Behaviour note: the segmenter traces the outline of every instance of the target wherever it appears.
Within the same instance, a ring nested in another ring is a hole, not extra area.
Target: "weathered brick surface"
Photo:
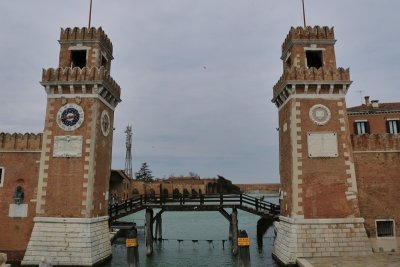
[[[21,260],[29,239],[33,226],[33,218],[35,215],[35,205],[37,185],[37,175],[39,167],[40,151],[34,152],[23,152],[17,151],[4,153],[0,151],[0,166],[4,168],[4,178],[3,185],[0,189],[0,227],[1,231],[0,244],[0,251],[7,253],[9,262],[17,262]],[[15,218],[9,217],[9,212],[10,204],[14,204],[14,194],[17,186],[22,186],[24,191],[24,199],[23,203],[27,204],[28,216],[23,218],[17,217]]]
[[[400,177],[400,135],[385,135],[363,136],[353,136],[353,141],[355,145],[354,149],[355,165],[357,173],[357,181],[359,192],[360,210],[362,215],[366,221],[366,228],[370,237],[376,237],[375,222],[376,219],[394,219],[396,228],[395,232],[398,237],[400,233],[400,212],[399,207]],[[372,146],[371,142],[376,150],[367,149]]]

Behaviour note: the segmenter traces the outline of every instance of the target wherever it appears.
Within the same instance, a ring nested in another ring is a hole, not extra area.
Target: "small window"
[[[83,68],[86,66],[86,55],[87,51],[85,50],[72,50],[71,53],[71,66],[72,68],[76,67]]]
[[[394,220],[376,220],[376,229],[377,237],[394,237]]]
[[[370,132],[369,125],[368,121],[356,121],[354,126],[355,130],[355,133],[358,135],[369,134]]]
[[[387,133],[394,134],[398,134],[400,129],[399,120],[397,119],[388,119],[387,122]]]
[[[0,167],[0,187],[3,187],[4,177],[5,168],[4,167]]]
[[[323,60],[322,59],[322,51],[308,50],[306,52],[307,63],[307,67],[309,68],[313,67],[318,69],[323,66],[322,65]]]

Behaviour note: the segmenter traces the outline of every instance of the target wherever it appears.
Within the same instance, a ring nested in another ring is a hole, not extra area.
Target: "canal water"
[[[139,229],[138,233],[138,237],[140,261],[140,266],[157,267],[194,266],[238,266],[237,257],[232,257],[230,242],[228,241],[229,227],[229,222],[218,212],[164,212],[162,215],[163,241],[154,244],[154,254],[150,257],[146,257],[145,238],[145,234],[143,229]],[[263,246],[260,250],[257,245],[256,232],[258,216],[238,210],[238,228],[241,230],[246,230],[250,238],[251,266],[277,267],[278,266],[271,257],[272,248],[274,240],[274,231],[272,226],[263,237]],[[102,265],[104,267],[123,267],[127,266],[127,259],[124,236],[116,239],[112,246],[113,256],[112,260]],[[139,227],[144,225],[145,212],[144,211],[128,216],[120,220],[129,221],[135,221]],[[224,244],[222,240],[226,240]]]

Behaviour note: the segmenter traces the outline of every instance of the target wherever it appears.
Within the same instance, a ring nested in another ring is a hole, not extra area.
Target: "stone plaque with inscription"
[[[338,157],[338,149],[337,132],[308,132],[307,135],[308,151],[308,155],[310,158],[319,157]]]
[[[55,136],[54,142],[54,146],[53,157],[81,157],[82,155],[82,151],[83,137],[81,136]]]

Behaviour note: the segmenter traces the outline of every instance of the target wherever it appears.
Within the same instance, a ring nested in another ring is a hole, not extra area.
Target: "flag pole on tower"
[[[89,19],[88,27],[90,30],[91,26],[91,20],[92,6],[92,0],[90,0],[90,4]]]
[[[305,29],[306,25],[306,21],[305,10],[304,0],[302,0],[303,15],[304,27]]]

